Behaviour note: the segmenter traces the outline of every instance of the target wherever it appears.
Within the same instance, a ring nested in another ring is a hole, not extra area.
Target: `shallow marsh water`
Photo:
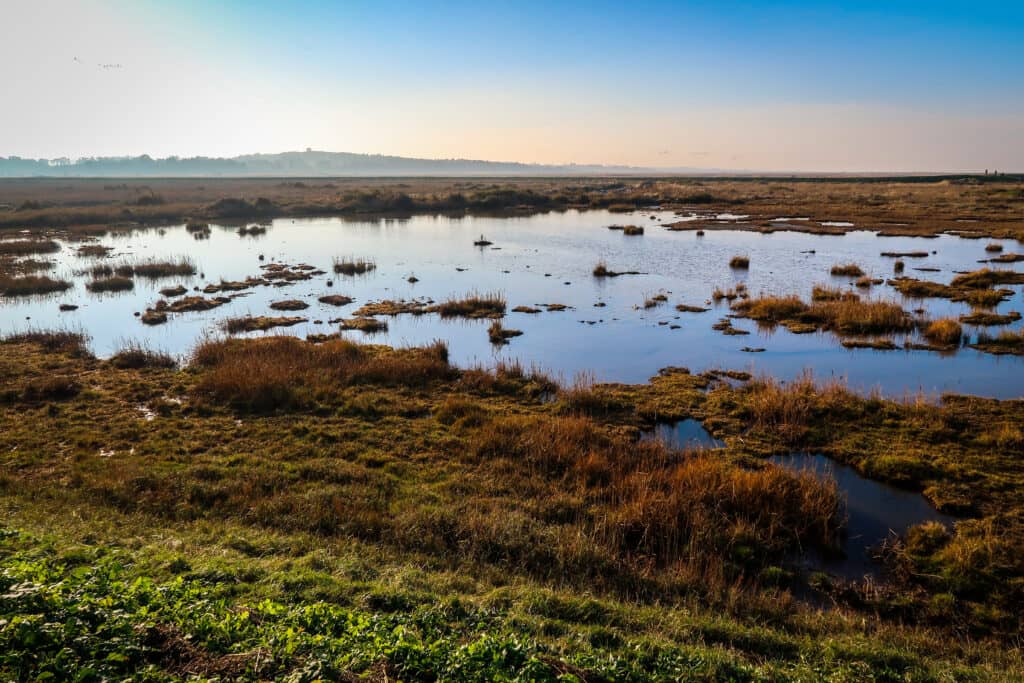
[[[856,261],[871,276],[891,277],[894,259],[880,256],[881,251],[929,251],[928,258],[906,258],[907,276],[948,282],[956,272],[979,269],[987,239],[885,237],[861,230],[838,236],[781,231],[769,234],[740,230],[668,231],[660,225],[681,219],[675,213],[642,211],[630,214],[570,211],[521,217],[461,217],[419,216],[406,219],[277,219],[262,236],[239,236],[237,226],[213,226],[209,239],[197,240],[180,225],[108,235],[98,241],[115,249],[109,263],[188,255],[202,275],[149,281],[138,277],[133,292],[98,295],[87,292],[81,271],[98,260],[77,257],[75,243],[64,243],[52,274],[74,280],[74,288],[59,296],[0,300],[0,331],[8,333],[30,328],[71,328],[89,333],[95,353],[109,355],[129,339],[184,356],[203,335],[217,334],[224,318],[242,315],[283,315],[267,308],[272,301],[299,298],[311,305],[299,314],[311,322],[268,332],[301,336],[338,331],[329,319],[349,316],[362,304],[375,300],[461,297],[470,292],[502,292],[512,307],[556,303],[572,307],[560,312],[507,313],[503,325],[525,332],[504,347],[491,346],[486,331],[490,321],[442,320],[436,315],[386,317],[389,331],[371,336],[346,331],[351,338],[393,345],[419,345],[439,338],[448,342],[453,362],[465,366],[515,358],[566,379],[585,372],[602,381],[643,382],[665,366],[685,366],[694,371],[718,368],[744,370],[789,379],[808,369],[819,379],[842,377],[858,390],[878,389],[887,394],[958,392],[1006,398],[1024,395],[1024,358],[989,355],[967,348],[946,355],[925,351],[846,350],[831,333],[796,335],[784,329],[761,330],[750,320],[734,320],[734,327],[749,331],[749,336],[725,336],[710,327],[729,312],[727,302],[708,304],[712,290],[745,283],[751,293],[799,294],[808,299],[813,284],[851,285],[852,279],[829,276],[831,265]],[[260,265],[273,262],[314,265],[328,273],[285,287],[254,287],[227,305],[205,312],[175,314],[166,325],[146,327],[134,315],[159,299],[159,288],[181,283],[190,287],[260,275]],[[899,300],[907,310],[924,307],[930,317],[964,314],[970,307],[940,299],[905,301],[889,286],[873,286],[869,296]],[[371,257],[378,267],[367,275],[351,277],[331,273],[332,257]],[[599,259],[613,270],[636,270],[645,274],[599,279],[591,274]],[[317,303],[317,297],[331,293],[350,295],[356,302],[340,308]],[[646,234],[632,237],[606,228],[614,223],[643,225]],[[997,311],[1021,310],[1021,286]],[[737,254],[751,257],[748,271],[729,268],[729,260]],[[675,304],[708,306],[708,313],[678,313]],[[667,302],[644,309],[644,300],[665,293]],[[716,221],[727,228],[743,216],[723,215]],[[77,304],[77,311],[58,312],[59,303]],[[481,235],[494,244],[485,248],[472,245]],[[1004,240],[1007,252],[1020,251],[1022,246]],[[764,348],[762,353],[743,352],[743,347]],[[989,331],[1020,328],[1020,322]],[[939,268],[938,272],[914,271],[918,267]],[[978,329],[964,326],[971,337]]]
[[[882,543],[896,535],[903,535],[909,527],[929,521],[940,522],[951,530],[956,518],[936,511],[921,494],[865,478],[851,467],[837,463],[822,454],[794,454],[769,457],[769,462],[794,471],[808,471],[822,479],[833,478],[844,500],[847,517],[847,534],[843,544],[846,558],[824,558],[806,557],[816,567],[849,579],[859,579],[867,575],[876,575],[882,567],[870,556]]]

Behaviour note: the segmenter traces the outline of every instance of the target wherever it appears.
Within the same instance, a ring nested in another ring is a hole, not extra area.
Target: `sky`
[[[124,0],[4,0],[0,30],[0,155],[39,158],[127,155],[221,156],[306,149],[427,157],[764,171],[1024,171],[1024,2],[872,2],[483,2],[396,2]]]

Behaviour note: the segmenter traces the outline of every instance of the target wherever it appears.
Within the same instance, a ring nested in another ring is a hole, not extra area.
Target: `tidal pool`
[[[847,535],[843,544],[846,558],[811,558],[813,564],[830,573],[851,579],[860,579],[867,575],[876,575],[882,567],[870,557],[872,550],[894,535],[902,535],[912,526],[930,521],[940,522],[952,529],[955,518],[936,511],[922,495],[863,477],[851,467],[837,463],[822,454],[794,454],[782,456],[773,456],[768,459],[771,463],[795,471],[808,471],[822,479],[833,478],[844,500],[847,517]]]
[[[679,449],[708,449],[719,448],[725,445],[722,441],[713,437],[700,422],[691,418],[672,423],[658,423],[652,430],[641,435],[642,440],[654,439],[660,441],[670,448]]]
[[[751,334],[728,337],[710,327],[729,312],[728,302],[710,303],[712,290],[745,283],[750,293],[798,294],[808,300],[813,284],[851,285],[853,280],[829,275],[832,264],[856,262],[870,275],[891,277],[894,259],[879,255],[884,251],[928,251],[927,258],[906,259],[908,275],[947,283],[956,272],[980,269],[987,239],[879,237],[863,230],[838,236],[783,231],[767,234],[719,226],[703,235],[665,230],[661,225],[681,220],[676,212],[640,211],[631,214],[571,211],[520,217],[315,218],[274,220],[261,235],[239,235],[237,225],[212,225],[207,239],[197,240],[181,225],[108,234],[98,241],[114,249],[107,263],[187,255],[197,266],[196,276],[149,281],[138,277],[132,292],[96,294],[86,291],[84,270],[98,261],[76,255],[77,243],[62,243],[52,275],[72,280],[75,287],[58,296],[0,300],[0,331],[6,334],[32,328],[66,328],[88,332],[94,352],[104,357],[130,340],[185,356],[200,337],[219,334],[223,319],[243,315],[285,315],[269,310],[270,302],[300,298],[311,305],[299,314],[310,321],[266,333],[304,335],[338,331],[328,320],[348,316],[363,303],[385,299],[445,299],[473,292],[501,292],[509,307],[564,304],[567,310],[506,314],[503,325],[524,332],[502,347],[488,341],[488,320],[442,319],[435,315],[385,317],[390,329],[374,335],[345,331],[350,338],[400,346],[447,340],[454,363],[464,366],[516,359],[567,380],[582,372],[602,381],[644,382],[665,366],[686,366],[692,370],[735,369],[790,379],[809,369],[820,380],[844,377],[853,388],[896,396],[914,393],[958,392],[1006,398],[1024,395],[1024,358],[989,355],[967,348],[946,355],[925,351],[845,349],[831,333],[796,335],[784,329],[762,330],[751,320],[736,319],[732,325]],[[192,288],[261,274],[260,266],[272,262],[313,265],[327,273],[283,287],[254,287],[224,306],[205,312],[172,314],[166,324],[149,328],[133,315],[160,299],[159,288],[179,284]],[[869,296],[899,300],[906,309],[924,308],[931,317],[966,314],[970,307],[940,299],[905,301],[888,285],[873,286]],[[353,278],[331,272],[333,257],[373,258],[377,269]],[[595,279],[591,271],[600,259],[614,270],[643,273]],[[316,301],[326,293],[353,296],[354,302],[339,309]],[[1021,286],[1016,286],[1012,298],[999,306],[999,313],[1021,308]],[[607,226],[633,223],[645,227],[644,235],[626,235]],[[730,269],[729,260],[738,254],[750,257],[749,270]],[[704,313],[677,313],[676,304],[707,307]],[[661,293],[666,301],[648,309],[643,303]],[[78,305],[77,311],[59,312],[61,303]],[[742,215],[722,214],[726,222],[738,222]],[[482,236],[492,244],[482,247],[472,244]],[[1022,248],[1005,240],[1007,252]],[[1020,328],[1020,322],[990,331]],[[916,272],[918,266],[939,271]],[[979,328],[965,327],[969,337]]]

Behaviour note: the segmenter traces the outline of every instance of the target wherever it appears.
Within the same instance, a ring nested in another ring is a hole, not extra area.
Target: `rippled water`
[[[710,327],[729,311],[725,301],[705,313],[677,313],[675,304],[705,305],[715,287],[746,283],[751,293],[797,293],[807,299],[814,283],[847,284],[851,279],[829,276],[833,264],[855,261],[869,274],[891,277],[893,259],[879,256],[882,251],[928,250],[928,258],[906,259],[908,276],[947,282],[956,271],[979,269],[986,240],[902,238],[882,238],[864,231],[837,236],[779,232],[767,234],[737,230],[710,230],[703,236],[658,227],[681,218],[666,212],[615,213],[571,211],[522,217],[415,217],[407,219],[277,219],[262,236],[239,236],[236,226],[213,226],[209,239],[196,240],[180,225],[104,237],[99,242],[116,248],[110,262],[189,255],[203,276],[150,281],[138,278],[133,293],[94,295],[85,290],[86,276],[74,275],[96,261],[75,255],[76,244],[64,244],[55,274],[74,280],[76,287],[61,296],[0,301],[0,326],[3,332],[59,326],[85,329],[97,354],[108,355],[129,339],[177,354],[186,354],[200,336],[218,333],[221,320],[237,315],[297,315],[269,311],[270,302],[293,297],[308,300],[310,308],[299,313],[311,322],[269,332],[300,335],[337,331],[326,320],[350,316],[354,309],[370,300],[459,297],[471,291],[502,291],[510,306],[558,303],[572,307],[561,312],[509,313],[502,324],[525,332],[505,347],[491,346],[486,331],[489,321],[442,320],[435,315],[388,317],[390,330],[367,339],[393,345],[414,345],[440,338],[449,342],[453,361],[464,366],[515,357],[569,380],[582,371],[608,381],[642,382],[666,366],[737,369],[791,378],[810,368],[818,378],[844,377],[857,389],[878,388],[888,394],[949,391],[1012,398],[1024,394],[1024,358],[988,355],[966,348],[948,357],[925,351],[847,350],[830,334],[795,335],[785,330],[761,331],[749,320],[736,320],[734,326],[752,332],[746,336],[725,336]],[[261,263],[305,263],[330,271],[334,256],[370,257],[378,268],[365,276],[350,277],[328,274],[283,288],[258,287],[228,304],[208,312],[175,314],[165,326],[146,327],[134,315],[159,299],[158,288],[180,283],[190,287],[259,275]],[[969,312],[967,305],[930,299],[903,303],[907,309],[924,306],[933,317]],[[638,270],[645,274],[598,279],[590,273],[600,258],[613,270]],[[316,298],[327,293],[349,294],[356,302],[340,309],[318,303]],[[606,226],[627,223],[645,226],[646,235],[629,237]],[[1021,308],[1021,286],[999,307],[1000,312]],[[750,256],[750,270],[730,270],[729,259],[738,254]],[[668,302],[644,310],[644,300],[662,292]],[[899,298],[889,286],[873,287],[873,296]],[[58,312],[58,303],[78,304],[78,311]],[[494,244],[483,248],[472,245],[481,234]],[[765,348],[763,353],[742,352],[743,347]],[[940,272],[917,272],[914,267],[938,268]],[[727,215],[721,221],[739,221],[744,217]],[[1007,240],[1006,251],[1021,250]]]

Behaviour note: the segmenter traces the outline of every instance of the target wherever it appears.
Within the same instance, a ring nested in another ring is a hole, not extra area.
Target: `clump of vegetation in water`
[[[376,263],[370,259],[360,258],[335,258],[333,262],[333,269],[334,273],[350,276],[364,274],[376,269]]]
[[[834,276],[859,277],[864,275],[864,272],[860,266],[854,263],[847,264],[839,264],[832,266],[830,273]]]
[[[500,321],[496,320],[488,327],[488,335],[491,343],[497,345],[502,345],[507,344],[509,339],[523,334],[522,331],[503,327]]]
[[[996,335],[991,335],[985,332],[979,333],[976,344],[971,344],[972,348],[999,355],[1007,354],[1016,355],[1024,355],[1024,330],[1005,330]]]
[[[36,239],[20,239],[18,240],[0,240],[0,255],[9,256],[25,256],[29,255],[53,253],[60,251],[60,244],[54,240]]]
[[[92,258],[98,258],[107,256],[113,251],[112,247],[99,244],[87,244],[79,247],[76,251],[77,255],[81,257]]]
[[[134,289],[134,281],[128,277],[123,277],[116,276],[96,279],[86,284],[86,289],[95,293],[130,291]]]
[[[308,309],[309,305],[305,302],[297,299],[290,299],[274,302],[273,302],[268,306],[274,310],[291,311]]]
[[[748,269],[750,264],[750,260],[748,256],[742,255],[738,255],[731,258],[729,264],[730,268],[737,269]]]
[[[597,263],[592,272],[594,277],[602,278],[607,277],[617,277],[623,275],[630,275],[641,274],[637,271],[614,271],[609,269],[605,261],[602,260]]]
[[[896,303],[884,301],[865,301],[858,298],[820,298],[808,305],[795,295],[783,296],[764,296],[743,300],[733,304],[732,309],[739,315],[770,325],[781,324],[796,332],[804,332],[823,329],[846,335],[864,335],[908,331],[915,325],[909,315]],[[825,292],[819,292],[819,296],[825,296]]]
[[[490,293],[472,293],[462,299],[450,299],[433,306],[431,310],[435,311],[443,317],[490,318],[500,318],[505,314],[507,302],[504,296],[498,292]]]
[[[125,263],[113,266],[113,272],[117,275],[123,277],[140,277],[148,279],[158,279],[167,277],[190,276],[196,273],[196,266],[190,259],[184,258],[176,261],[169,261],[151,260],[134,263]],[[94,269],[94,274],[107,271],[98,271]],[[104,268],[103,265],[97,268]]]
[[[277,317],[271,316],[242,316],[225,319],[222,324],[223,329],[230,334],[258,331],[265,331],[277,327],[289,327],[309,321],[305,317],[286,316]]]
[[[48,294],[66,291],[72,287],[72,283],[62,279],[57,279],[42,275],[9,276],[0,274],[0,297],[16,297]]]
[[[319,302],[338,307],[352,303],[353,299],[350,297],[343,295],[325,295],[318,298]]]
[[[929,322],[922,330],[922,335],[929,341],[937,345],[950,346],[954,346],[959,344],[963,334],[962,326],[957,320],[950,318],[944,318]]]
[[[357,317],[353,318],[340,320],[341,329],[360,331],[367,334],[372,334],[385,331],[389,328],[386,322],[372,317]]]
[[[959,320],[962,323],[979,326],[994,326],[1011,324],[1021,319],[1021,314],[1016,311],[1011,311],[1006,314],[1000,314],[978,310],[976,310],[967,315],[960,316]]]

